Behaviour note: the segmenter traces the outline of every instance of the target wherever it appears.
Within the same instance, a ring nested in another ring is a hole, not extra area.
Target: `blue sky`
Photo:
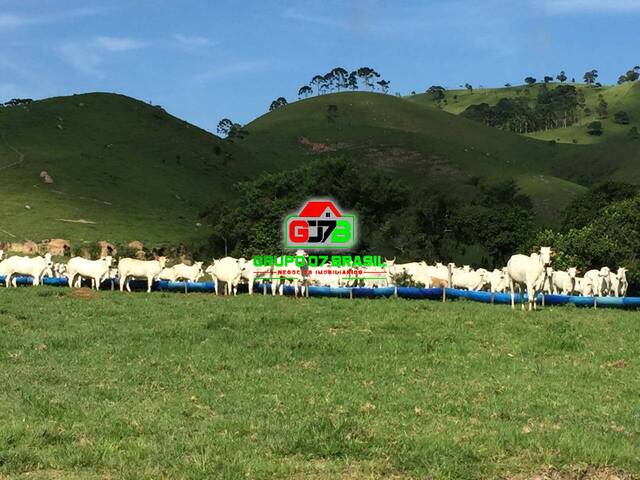
[[[390,92],[423,91],[432,84],[454,87],[465,82],[486,87],[519,82],[527,75],[539,77],[564,69],[570,77],[580,78],[587,69],[598,68],[602,83],[614,83],[619,75],[640,62],[640,0],[357,0],[347,1],[209,0],[93,0],[0,0],[0,101],[16,97],[40,98],[92,91],[118,92],[161,105],[173,114],[214,132],[218,120],[226,116],[243,124],[265,112],[272,99],[281,96],[294,101],[298,88],[315,75],[340,65],[348,70],[370,65],[391,82]]]

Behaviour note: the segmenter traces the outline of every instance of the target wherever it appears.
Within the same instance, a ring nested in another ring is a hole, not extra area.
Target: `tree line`
[[[580,93],[567,89],[558,90],[553,93],[542,92],[534,106],[530,107],[525,99],[502,99],[494,108],[482,103],[466,113],[471,118],[476,119],[496,127],[520,133],[532,132],[537,130],[570,126],[577,121],[577,108],[584,107],[584,98],[580,99]],[[298,89],[298,99],[308,98],[309,96],[349,90],[354,91],[361,89],[388,93],[391,82],[385,79],[372,67],[363,67],[350,71],[336,66],[326,73],[314,75],[309,82]],[[217,132],[225,137],[232,138],[240,137],[241,126],[225,117],[218,124]],[[618,77],[618,84],[638,81],[640,77],[640,66],[636,65]],[[437,104],[446,103],[445,87],[434,85],[425,90]],[[556,80],[563,86],[570,80],[565,71],[561,70],[556,76],[544,75],[541,82],[546,86]],[[603,86],[598,82],[599,72],[596,68],[585,71],[582,77],[584,83],[590,86]],[[271,102],[268,109],[271,112],[289,104],[285,97],[281,96]],[[598,135],[603,132],[598,126],[598,122],[594,120],[587,129],[591,135]],[[537,77],[527,76],[524,80],[525,85],[531,86],[539,83]],[[474,87],[468,82],[460,86],[473,94]],[[576,84],[576,78],[572,77],[571,83]],[[598,112],[600,119],[607,117]],[[504,87],[511,87],[511,83],[506,83]],[[624,115],[618,123],[624,123]],[[598,110],[604,108],[599,104]]]
[[[486,103],[471,105],[462,112],[462,116],[485,124],[489,126],[519,133],[526,133],[553,128],[566,128],[578,121],[578,109],[584,106],[584,95],[572,85],[560,85],[552,89],[543,84],[532,106],[529,98],[502,98],[493,106]]]

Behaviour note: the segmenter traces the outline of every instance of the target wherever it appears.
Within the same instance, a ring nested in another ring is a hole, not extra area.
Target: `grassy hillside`
[[[97,293],[44,287],[16,289],[0,297],[0,362],[0,479],[215,479],[495,479],[609,480],[638,478],[640,471],[639,417],[640,325],[636,312],[551,307],[531,315],[508,308],[470,303],[391,300],[310,299],[306,301],[246,295],[234,298],[206,295]]]
[[[556,159],[569,154],[569,147],[561,146],[550,147],[549,142],[542,142],[488,127],[426,105],[391,96],[371,93],[340,93],[307,99],[258,118],[245,127],[252,133],[242,143],[242,147],[270,158],[269,162],[290,166],[323,150],[325,155],[344,155],[358,159],[364,166],[388,169],[414,184],[436,188],[457,188],[463,196],[471,177],[478,176],[494,181],[515,178],[526,193],[533,197],[543,222],[552,220],[554,211],[563,206],[578,193],[584,190],[583,186],[555,176]]]
[[[531,133],[530,137],[545,140],[552,140],[565,143],[594,144],[605,143],[611,140],[625,141],[629,130],[634,125],[640,128],[640,82],[628,82],[621,85],[597,87],[580,84],[573,85],[584,95],[585,107],[591,110],[591,114],[586,114],[583,110],[579,110],[579,122],[569,127]],[[407,97],[408,100],[424,106],[439,108],[450,113],[459,114],[472,105],[483,103],[494,105],[502,98],[527,98],[533,103],[542,87],[541,83],[530,86],[524,85],[500,88],[476,89],[472,91],[464,90],[450,90],[445,93],[446,101],[436,104],[428,94],[418,94]],[[588,135],[586,125],[595,119],[602,122],[605,134],[601,136]],[[608,104],[608,119],[599,119],[595,113],[599,98],[600,94]],[[620,125],[614,122],[614,114],[619,111],[626,111],[630,116],[631,121],[629,125]],[[559,84],[549,84],[549,88],[554,88]]]
[[[96,93],[48,99],[21,106],[0,109],[0,195],[4,201],[0,213],[0,240],[11,241],[50,238],[132,240],[177,242],[199,235],[197,215],[203,205],[227,197],[233,183],[249,173],[248,155],[236,155],[235,147],[196,127],[169,115],[161,109],[121,95]],[[40,177],[42,171],[48,172],[54,183],[46,185]]]
[[[173,243],[205,238],[207,226],[198,226],[198,213],[213,203],[233,199],[233,183],[262,173],[295,167],[314,157],[341,156],[357,159],[365,171],[372,168],[387,169],[418,187],[455,190],[462,198],[474,188],[475,177],[491,182],[513,178],[533,198],[541,225],[555,223],[557,212],[590,183],[613,178],[640,183],[640,148],[625,137],[629,127],[612,123],[614,111],[627,110],[634,125],[640,125],[640,83],[612,87],[594,88],[580,86],[588,105],[595,106],[600,92],[609,104],[610,118],[604,121],[605,134],[598,138],[586,135],[584,126],[591,118],[581,118],[578,126],[525,136],[491,128],[456,115],[473,103],[495,103],[502,97],[525,95],[533,101],[540,86],[446,92],[447,102],[439,108],[425,94],[402,98],[365,92],[329,94],[300,101],[259,117],[245,127],[250,133],[245,139],[228,142],[172,116],[157,107],[120,95],[98,93],[48,99],[26,105],[0,109],[0,192],[4,204],[0,212],[0,242],[60,237],[77,240],[143,241],[153,243]],[[47,171],[55,183],[47,184],[39,177],[42,171]]]

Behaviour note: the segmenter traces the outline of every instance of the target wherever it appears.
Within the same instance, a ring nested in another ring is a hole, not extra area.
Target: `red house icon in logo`
[[[342,215],[333,202],[329,201],[309,201],[298,215],[300,217],[333,218],[337,218],[342,217]]]

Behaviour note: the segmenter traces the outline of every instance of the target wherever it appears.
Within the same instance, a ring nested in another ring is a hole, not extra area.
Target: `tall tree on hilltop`
[[[323,77],[323,83],[320,87],[320,91],[322,92],[331,91],[334,83],[334,77],[332,72],[327,72]]]
[[[536,83],[537,82],[536,78],[529,76],[524,79],[524,80],[527,85],[532,85]]]
[[[347,80],[347,88],[351,89],[352,90],[357,90],[358,88],[358,75],[356,71],[353,71],[349,73]]]
[[[377,82],[377,83],[380,87],[383,93],[388,93],[390,82],[384,79]]]
[[[305,85],[299,88],[298,95],[299,98],[303,97],[306,98],[313,93],[311,86]]]
[[[595,68],[593,70],[585,72],[583,76],[584,81],[589,85],[590,85],[594,84],[598,76],[598,72]]]
[[[556,79],[562,83],[564,83],[567,79],[567,77],[564,70],[562,70],[556,77]]]
[[[269,109],[270,112],[283,107],[287,105],[288,104],[287,100],[283,97],[278,97],[277,99],[271,102]]]
[[[362,67],[357,70],[357,76],[363,79],[365,86],[373,90],[375,86],[373,82],[372,83],[373,78],[379,78],[380,74],[373,69],[369,67]]]
[[[220,121],[217,126],[217,133],[223,136],[228,137],[233,128],[234,124],[235,123],[230,120],[231,119],[225,118],[221,120]]]
[[[347,80],[349,74],[344,68],[340,67],[335,67],[337,68],[332,69],[330,73],[331,73],[333,78],[333,82],[339,92],[341,88],[347,88],[348,86]]]
[[[310,80],[310,85],[312,85],[316,86],[316,95],[319,95],[320,91],[320,87],[324,84],[324,77],[321,75],[316,75]]]

